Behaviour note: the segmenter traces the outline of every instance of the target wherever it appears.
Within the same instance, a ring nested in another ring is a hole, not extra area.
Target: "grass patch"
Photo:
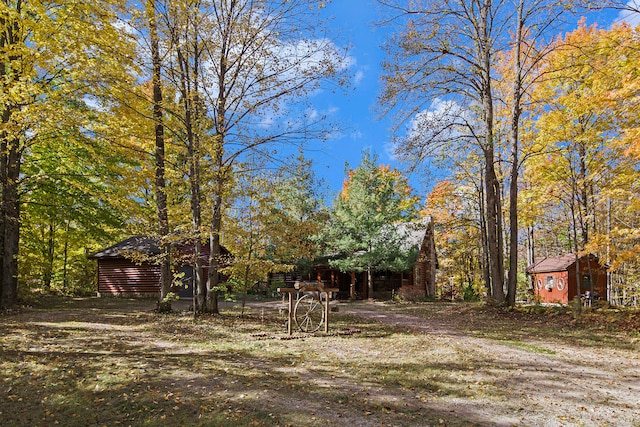
[[[124,426],[294,426],[443,425],[454,426],[485,425],[514,411],[503,405],[515,405],[508,379],[515,368],[501,358],[445,332],[454,327],[473,338],[479,336],[534,353],[554,354],[548,338],[564,339],[554,326],[537,318],[510,316],[475,305],[426,303],[376,306],[390,313],[409,314],[435,322],[433,333],[420,332],[410,327],[380,322],[341,312],[331,314],[331,333],[286,335],[283,315],[274,306],[252,307],[241,316],[236,307],[222,308],[222,315],[193,317],[188,311],[159,315],[153,312],[155,301],[78,299],[55,298],[0,317],[0,413],[0,417],[17,426]],[[607,338],[593,346],[609,346]],[[497,405],[494,413],[485,413],[493,405]],[[542,337],[546,344],[535,342]]]
[[[501,343],[508,346],[525,350],[533,353],[546,354],[556,354],[556,351],[543,347],[539,345],[518,341],[501,341]]]
[[[430,320],[436,319],[444,325],[451,325],[463,332],[503,342],[525,342],[540,341],[585,346],[616,348],[626,350],[639,349],[640,310],[620,310],[616,309],[586,310],[580,318],[576,319],[567,307],[543,306],[532,306],[506,310],[477,303],[438,303],[394,304],[387,308],[396,313],[408,314]]]

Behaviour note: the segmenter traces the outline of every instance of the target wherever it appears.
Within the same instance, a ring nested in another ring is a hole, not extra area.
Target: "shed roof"
[[[576,258],[576,254],[567,254],[558,256],[545,258],[536,262],[528,267],[527,266],[526,273],[529,274],[563,271],[567,271],[571,266],[575,264]],[[588,257],[597,260],[597,257],[591,254],[580,256],[579,259],[581,260]]]
[[[118,258],[126,257],[127,253],[135,252],[146,255],[155,255],[160,253],[160,249],[157,243],[157,240],[151,237],[139,235],[137,236],[133,236],[111,246],[101,251],[89,256],[89,258],[95,259]]]
[[[152,258],[156,255],[160,255],[161,251],[158,238],[150,236],[137,235],[128,238],[96,253],[87,257],[91,259],[113,259]],[[173,242],[173,248],[177,250],[172,256],[180,262],[185,263],[192,254],[193,243],[187,241]],[[209,245],[203,245],[201,249],[201,258],[203,262],[208,263],[209,253]],[[220,246],[221,255],[228,258],[232,253],[224,246]]]

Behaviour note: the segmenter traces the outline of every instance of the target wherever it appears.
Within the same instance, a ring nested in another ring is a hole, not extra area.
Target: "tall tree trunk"
[[[13,112],[19,107],[6,100],[1,106],[3,109],[0,114],[2,127],[0,131],[0,185],[1,189],[0,214],[0,307],[6,308],[12,306],[17,300],[17,283],[18,267],[17,262],[20,232],[20,205],[18,188],[22,153],[18,137],[7,132],[4,126],[11,122]],[[16,51],[13,47],[18,45],[21,41],[20,21],[15,19],[7,25],[8,16],[1,16],[0,21],[4,30],[0,33],[0,48]],[[0,61],[0,88],[4,92],[20,79],[18,66],[7,69],[5,61]],[[21,59],[19,55],[10,55],[8,63],[19,64]],[[15,10],[16,16],[20,16],[22,4],[19,0],[12,6]]]
[[[515,306],[517,287],[518,265],[518,183],[519,161],[519,125],[521,113],[522,83],[522,71],[521,48],[523,33],[523,0],[519,0],[517,11],[517,24],[513,66],[514,74],[512,101],[510,138],[511,140],[511,162],[509,196],[509,268],[506,303],[510,306]]]
[[[158,312],[171,312],[171,301],[166,299],[171,290],[171,245],[169,241],[169,228],[165,171],[165,144],[163,114],[163,99],[161,73],[161,64],[155,6],[155,0],[148,0],[146,4],[152,59],[153,111],[155,142],[155,184],[156,206],[158,225],[158,232],[160,243],[160,258],[161,272],[160,297],[158,303]]]
[[[528,243],[527,252],[527,264],[532,265],[535,261],[536,257],[535,242],[535,236],[534,234],[535,230],[533,226],[527,226],[527,245]]]
[[[198,119],[197,71],[191,67],[189,54],[193,53],[194,64],[199,61],[197,50],[190,53],[188,48],[197,45],[197,35],[194,30],[188,24],[194,24],[189,18],[186,26],[172,28],[172,41],[177,46],[176,51],[178,67],[178,81],[184,115],[184,127],[186,135],[186,142],[189,171],[190,204],[191,218],[191,238],[193,242],[193,256],[192,260],[194,269],[193,302],[194,316],[206,309],[205,304],[207,293],[207,284],[203,275],[201,232],[202,219],[201,208],[201,190],[200,186],[201,154],[198,124]],[[180,13],[176,10],[170,11],[177,17]],[[196,38],[191,45],[191,36]]]
[[[207,287],[206,282],[202,274],[202,251],[200,233],[201,235],[201,202],[200,179],[200,164],[198,140],[194,134],[194,113],[192,105],[192,96],[187,79],[188,64],[181,61],[182,75],[183,80],[181,84],[183,89],[185,120],[185,125],[187,136],[187,153],[189,160],[190,207],[191,211],[192,230],[191,232],[194,245],[193,261],[195,278],[194,293],[194,312],[202,312],[205,310],[205,300],[207,293]]]
[[[68,283],[68,258],[69,236],[69,220],[65,220],[65,232],[64,236],[63,259],[63,275],[62,284],[64,290],[66,290]]]
[[[486,195],[486,215],[487,237],[487,244],[491,282],[492,295],[496,302],[501,303],[505,301],[504,289],[503,286],[504,282],[503,265],[503,258],[500,249],[499,239],[501,238],[500,224],[498,220],[497,210],[498,196],[496,193],[497,179],[493,165],[494,160],[493,153],[493,149],[485,150],[486,172],[487,177],[485,189]]]
[[[481,170],[481,177],[478,194],[478,202],[480,225],[480,231],[482,251],[482,260],[481,264],[483,280],[487,287],[487,291],[492,295],[491,278],[490,274],[487,230],[484,187],[485,185],[484,172]]]
[[[18,140],[12,139],[8,142],[3,138],[1,149],[0,181],[2,186],[2,213],[3,231],[2,274],[1,278],[2,282],[1,307],[9,307],[17,302],[18,274],[18,258],[20,231],[20,204],[18,187],[19,183],[21,160],[21,153]]]
[[[218,302],[218,288],[220,284],[220,276],[221,262],[220,264],[221,250],[220,233],[222,221],[221,208],[222,198],[216,195],[214,198],[214,209],[211,226],[210,241],[210,267],[208,273],[208,286],[206,302],[206,308],[209,313],[219,313]]]
[[[248,287],[250,268],[250,263],[252,258],[253,252],[253,245],[254,241],[253,238],[253,234],[251,234],[249,246],[247,256],[247,263],[244,270],[243,285],[242,292],[241,313],[241,317],[244,317],[244,312],[246,305]]]
[[[580,315],[582,311],[581,297],[581,280],[579,266],[579,257],[577,229],[578,225],[577,224],[575,208],[575,190],[571,202],[572,229],[573,243],[573,247],[575,254],[575,266],[576,286],[577,294],[576,298],[577,310],[578,315]]]
[[[509,240],[510,244],[509,253],[509,268],[507,288],[507,303],[510,307],[515,305],[517,289],[518,263],[518,207],[517,205],[518,193],[518,133],[517,124],[512,123],[511,135],[512,145],[512,151],[511,156],[512,164],[510,174],[509,203]],[[520,120],[513,117],[511,121]]]
[[[220,284],[221,254],[221,242],[220,238],[222,223],[222,207],[225,178],[223,174],[223,168],[221,155],[216,154],[217,174],[214,188],[211,225],[210,232],[210,267],[208,273],[208,291],[206,304],[208,312],[219,314],[218,301],[218,288]]]
[[[491,278],[492,295],[496,302],[501,303],[505,302],[504,285],[504,271],[502,247],[502,226],[498,210],[500,210],[500,184],[497,178],[495,170],[494,113],[491,74],[492,67],[491,58],[492,54],[491,47],[490,24],[491,1],[486,1],[481,5],[480,16],[481,33],[480,38],[480,52],[482,67],[482,85],[481,98],[484,116],[484,141],[483,152],[485,160],[485,175],[487,238]]]
[[[225,26],[225,31],[222,35],[222,44],[218,61],[218,92],[216,109],[216,133],[214,141],[214,156],[213,163],[216,175],[214,188],[211,225],[210,230],[210,264],[208,280],[209,286],[212,291],[208,301],[209,308],[213,313],[218,313],[217,289],[220,279],[220,266],[221,248],[220,235],[222,227],[223,203],[224,192],[226,185],[226,169],[224,163],[225,140],[227,132],[227,92],[226,81],[228,69],[229,41],[231,28]],[[230,6],[233,8],[234,2]]]
[[[46,236],[45,255],[45,262],[43,278],[43,286],[47,291],[51,289],[51,285],[53,273],[54,266],[55,244],[55,232],[53,223],[53,219],[50,219],[48,230],[48,234],[43,232]]]
[[[207,295],[207,284],[205,279],[202,274],[202,251],[200,233],[201,235],[201,216],[200,166],[200,150],[198,144],[198,140],[194,134],[194,116],[192,96],[187,79],[188,64],[180,60],[183,79],[182,84],[184,100],[185,124],[187,135],[187,149],[189,161],[190,203],[192,222],[192,236],[194,244],[194,248],[193,259],[195,279],[194,294],[194,312],[202,312],[206,311],[205,303]]]
[[[590,232],[590,226],[588,218],[590,213],[589,204],[589,187],[587,175],[588,173],[587,169],[586,148],[583,143],[578,143],[579,167],[577,182],[579,188],[580,202],[578,209],[579,217],[579,223],[581,230],[581,237],[582,243],[581,245],[583,248],[588,244]]]

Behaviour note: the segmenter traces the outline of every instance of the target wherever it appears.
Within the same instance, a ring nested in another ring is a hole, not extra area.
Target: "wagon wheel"
[[[304,332],[314,332],[318,330],[324,321],[324,308],[321,302],[312,296],[310,295],[303,295],[296,303],[294,310],[294,319],[300,330]]]

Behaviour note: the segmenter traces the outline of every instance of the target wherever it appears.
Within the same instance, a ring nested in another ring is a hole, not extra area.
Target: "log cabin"
[[[417,253],[415,261],[409,269],[401,272],[381,271],[374,272],[374,295],[368,295],[367,278],[367,272],[343,272],[331,266],[329,262],[336,255],[328,255],[315,259],[312,273],[303,275],[295,273],[271,275],[270,281],[276,280],[282,283],[282,287],[292,287],[295,280],[315,280],[323,282],[326,286],[339,289],[338,298],[343,299],[366,299],[370,298],[389,299],[394,293],[405,299],[413,300],[436,297],[436,271],[438,267],[438,263],[435,246],[433,222],[428,218],[418,223],[400,223],[395,225],[405,237],[405,249],[414,249]]]

